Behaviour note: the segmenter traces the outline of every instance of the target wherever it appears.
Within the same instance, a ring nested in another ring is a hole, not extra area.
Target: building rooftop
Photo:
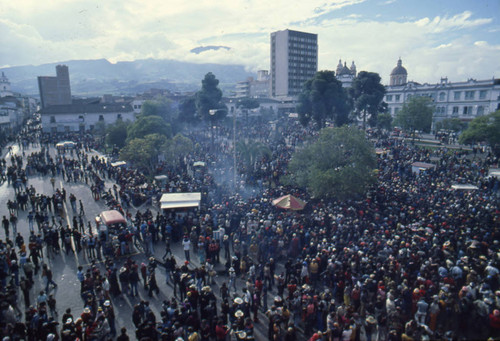
[[[56,105],[50,106],[41,110],[41,114],[68,114],[75,113],[73,114],[90,113],[106,113],[127,112],[131,112],[134,110],[130,104],[121,103],[117,104],[111,103],[98,103],[96,104],[83,104],[61,105]]]

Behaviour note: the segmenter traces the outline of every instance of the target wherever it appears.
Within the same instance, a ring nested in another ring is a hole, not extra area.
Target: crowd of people
[[[204,132],[189,132],[185,135],[202,146],[176,165],[160,163],[157,174],[167,174],[167,181],[149,180],[137,169],[113,166],[104,158],[90,154],[95,140],[88,135],[64,137],[77,142],[74,150],[55,152],[55,144],[63,138],[42,135],[36,125],[27,127],[16,141],[22,152],[3,160],[2,170],[16,194],[9,202],[2,224],[6,236],[0,243],[0,335],[8,340],[110,340],[225,340],[229,339],[310,340],[366,340],[483,339],[500,337],[499,212],[499,179],[488,176],[490,170],[499,160],[489,153],[478,155],[450,147],[434,149],[424,148],[404,140],[375,133],[370,137],[382,152],[378,159],[378,182],[363,199],[344,201],[314,199],[298,189],[282,185],[280,179],[295,148],[317,132],[283,117],[274,131],[267,125],[250,125],[245,133],[248,138],[261,141],[272,149],[272,157],[257,161],[253,174],[237,174],[237,183],[232,183],[231,131],[220,128],[215,138]],[[31,176],[42,176],[46,178],[84,184],[91,190],[94,200],[111,205],[126,217],[128,226],[115,236],[101,235],[93,221],[85,221],[85,204],[63,188],[54,188],[53,193],[40,193],[28,183]],[[82,252],[91,265],[75,269],[84,309],[74,312],[56,300],[54,274],[44,259],[66,252]],[[154,205],[161,193],[199,191],[203,193],[201,208],[186,213],[162,212]],[[138,297],[132,312],[133,326],[118,326],[114,302],[121,296]],[[292,194],[308,202],[303,211],[278,210],[270,202],[285,194]],[[30,234],[24,235],[16,230],[19,210],[26,213]],[[433,163],[434,167],[424,171],[412,169],[413,162]],[[451,188],[456,183],[477,185],[477,190],[465,191]],[[163,293],[166,297],[157,314],[151,306]],[[203,161],[207,168],[195,174],[192,164],[196,161]],[[131,251],[138,240],[145,252],[135,257]],[[106,243],[115,240],[120,253],[107,251]],[[65,214],[73,215],[73,226],[67,226],[61,217]],[[44,290],[33,293],[34,282],[42,280]],[[70,203],[71,212],[63,212],[64,202]],[[25,303],[17,302],[21,292]]]

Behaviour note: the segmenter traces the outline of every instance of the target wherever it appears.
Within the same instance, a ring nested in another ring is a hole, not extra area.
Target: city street
[[[61,253],[53,258],[48,258],[45,247],[41,263],[45,263],[53,270],[54,280],[58,287],[49,291],[54,295],[57,302],[57,321],[61,324],[61,317],[67,308],[70,308],[75,318],[81,314],[84,307],[80,292],[80,284],[77,278],[77,268],[81,265],[85,270],[89,268],[91,260],[82,252],[78,253],[74,251],[67,254],[61,246]],[[152,309],[156,316],[157,322],[161,320],[160,312],[162,308],[162,302],[171,298],[173,294],[173,288],[165,284],[165,269],[160,265],[156,270],[158,284],[160,288],[160,294],[150,298],[141,281],[139,285],[139,297],[133,297],[123,294],[111,299],[115,310],[117,331],[121,327],[125,326],[130,336],[134,335],[135,328],[132,322],[132,314],[133,306],[143,300],[149,300]],[[84,219],[85,227],[89,221],[95,229],[95,217],[102,211],[108,209],[104,202],[94,200],[89,186],[83,182],[65,182],[61,176],[56,176],[55,185],[53,189],[49,176],[32,175],[28,177],[27,187],[33,186],[37,193],[52,195],[56,189],[65,189],[68,197],[72,192],[84,205],[85,210]],[[13,199],[15,195],[14,188],[5,181],[0,187],[1,216],[8,216],[7,201]],[[21,233],[26,244],[29,236],[28,211],[19,210],[18,217],[17,231]],[[31,303],[35,302],[39,291],[45,289],[40,270],[35,277],[35,284],[31,291]],[[263,314],[259,324],[255,324],[256,339],[265,339],[267,334],[267,320]],[[71,226],[74,213],[68,199],[64,204],[64,226]],[[179,265],[185,261],[181,244],[172,244],[172,251]],[[228,280],[226,276],[216,278],[217,285],[212,285],[212,289],[218,298],[217,310],[220,308],[219,285]],[[159,241],[155,246],[154,254],[156,259],[161,260],[165,252],[163,242]],[[9,166],[11,156],[23,154],[18,145],[13,145],[11,151],[4,155]],[[143,254],[135,252],[132,256],[137,264],[148,263],[147,257]],[[27,148],[24,152],[23,163],[29,154],[40,151],[40,146]],[[118,270],[125,261],[125,256],[114,260]],[[22,299],[22,294],[19,290],[18,299],[19,308],[24,311],[24,303]],[[199,266],[197,257],[192,256],[190,268]],[[106,189],[112,188],[113,182],[106,178]],[[242,288],[243,281],[237,278],[238,289]],[[98,261],[102,274],[104,270],[103,261]],[[56,153],[55,148],[51,147],[50,154],[55,157]],[[130,206],[130,212],[134,215],[137,209]],[[6,238],[3,229],[0,234],[2,240]],[[271,291],[268,296],[270,302],[274,299]],[[148,206],[156,215],[158,209]],[[223,270],[223,265],[219,264],[217,270]],[[89,156],[98,154],[92,151]],[[148,207],[140,207],[139,210],[144,210]],[[73,250],[76,249],[72,239]],[[221,263],[225,261],[222,255]],[[68,153],[66,157],[72,157]],[[21,269],[20,275],[24,274]],[[36,223],[35,232],[37,233]]]

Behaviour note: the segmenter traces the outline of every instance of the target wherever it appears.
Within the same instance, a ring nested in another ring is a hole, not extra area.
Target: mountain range
[[[199,64],[170,60],[145,59],[141,60],[112,63],[105,59],[96,60],[74,60],[62,62],[44,64],[36,66],[32,65],[0,68],[10,82],[12,91],[36,97],[39,95],[37,76],[56,76],[55,66],[59,64],[68,65],[72,95],[85,97],[98,96],[105,94],[122,95],[135,95],[153,88],[175,91],[198,91],[201,87],[201,81],[208,72],[212,72],[220,82],[219,85],[225,96],[229,95],[237,82],[246,80],[250,76],[256,77],[252,72],[246,71],[243,65]]]

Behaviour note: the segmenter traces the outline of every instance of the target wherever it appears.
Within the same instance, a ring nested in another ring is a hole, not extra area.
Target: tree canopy
[[[162,148],[163,153],[166,161],[171,164],[175,165],[179,164],[181,158],[192,152],[194,148],[193,143],[190,139],[180,134],[178,134],[172,138],[166,141]]]
[[[354,105],[354,111],[357,117],[362,119],[363,123],[363,129],[365,129],[367,120],[372,127],[376,125],[378,113],[383,112],[384,108],[382,100],[385,94],[385,88],[381,83],[381,78],[378,73],[362,71],[354,78],[351,88],[349,88],[349,93]]]
[[[340,126],[348,122],[349,105],[347,99],[347,94],[340,81],[336,79],[335,75],[333,71],[318,71],[314,77],[305,83],[302,91],[299,95],[297,109],[300,121],[303,125],[307,125],[311,119],[315,121],[319,128],[323,128],[327,119],[333,119],[336,125]]]
[[[489,144],[496,156],[500,156],[500,110],[499,110],[488,115],[478,117],[471,121],[467,129],[460,135],[459,139],[460,143],[467,144],[471,144],[479,142],[485,142]]]
[[[241,160],[244,168],[244,172],[245,172],[249,175],[253,174],[255,170],[255,165],[259,158],[266,157],[270,157],[272,152],[268,146],[261,142],[252,140],[248,141],[241,140],[236,143],[236,150],[239,156],[239,160]]]
[[[122,149],[125,145],[127,137],[127,123],[123,122],[123,120],[117,120],[116,123],[107,127],[106,138],[106,144],[109,146],[115,146]]]
[[[120,150],[120,159],[128,162],[144,172],[148,175],[153,175],[155,167],[158,161],[158,155],[162,147],[166,142],[167,138],[163,135],[159,134],[150,134],[140,138],[134,138],[129,141],[125,147]]]
[[[127,139],[130,140],[137,138],[142,138],[147,135],[154,134],[159,134],[169,138],[172,134],[171,127],[162,117],[158,116],[141,116],[137,120],[128,127],[127,132],[128,136]]]
[[[196,116],[196,100],[194,96],[185,99],[181,101],[179,109],[179,114],[178,118],[180,122],[193,123],[199,120]]]
[[[417,130],[422,131],[427,133],[430,132],[432,124],[432,120],[434,109],[431,98],[423,96],[412,96],[408,102],[404,104],[402,109],[397,114],[395,118],[395,124],[407,131],[413,132]]]
[[[377,122],[376,126],[380,129],[390,130],[392,129],[392,125],[393,119],[390,113],[382,113],[384,114],[379,114],[377,118]]]
[[[255,109],[259,107],[260,105],[259,101],[253,98],[243,98],[238,100],[238,106],[244,109]]]
[[[317,140],[307,145],[302,149],[295,152],[288,166],[288,175],[285,181],[308,190],[314,196],[318,198],[325,198],[346,199],[356,197],[364,193],[371,184],[375,183],[376,179],[373,171],[376,166],[376,157],[373,147],[366,138],[364,132],[354,127],[341,126],[343,127],[322,129]]]
[[[227,109],[224,103],[221,102],[222,96],[222,91],[218,88],[219,81],[212,72],[207,73],[202,81],[202,88],[196,93],[195,98],[195,102],[199,117],[204,120],[218,120],[224,118],[227,114]],[[217,110],[212,112],[215,115],[211,115],[211,109],[212,110]]]
[[[143,103],[141,109],[141,116],[159,116],[163,118],[167,122],[172,122],[174,118],[174,111],[172,108],[172,102],[168,99],[164,97],[158,97],[153,100],[148,100]]]
[[[442,130],[440,129],[455,131],[453,132],[458,132],[463,130],[467,127],[467,123],[457,118],[448,118],[441,121],[437,122],[436,121],[435,128],[437,130]]]

